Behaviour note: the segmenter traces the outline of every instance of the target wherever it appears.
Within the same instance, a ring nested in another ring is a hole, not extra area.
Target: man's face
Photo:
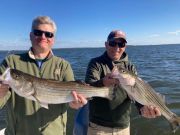
[[[50,51],[54,43],[54,30],[51,25],[47,24],[41,24],[37,26],[30,34],[30,38],[34,51],[39,52],[45,52],[45,53]]]
[[[120,59],[122,55],[125,50],[126,46],[126,44],[124,40],[120,40],[119,39],[112,41],[108,42],[110,41],[105,42],[106,50],[108,55],[113,61],[118,60]]]

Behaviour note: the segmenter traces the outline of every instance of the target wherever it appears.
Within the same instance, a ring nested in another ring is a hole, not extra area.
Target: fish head
[[[124,85],[133,86],[135,85],[135,78],[134,74],[129,71],[126,69],[121,67],[115,66],[113,69],[111,74],[112,78],[114,78],[118,79],[120,85]]]
[[[11,77],[13,81],[13,85],[12,83],[11,86],[15,92],[19,95],[23,97],[27,97],[27,98],[32,96],[33,95],[35,91],[34,92],[32,81],[30,76],[29,78],[29,75],[21,71],[15,69],[11,69],[10,72]]]
[[[4,72],[0,77],[0,81],[1,81],[5,84],[9,84],[9,86],[12,82],[12,80],[21,80],[21,76],[18,72],[17,73],[15,69],[7,68]]]
[[[12,88],[16,89],[20,89],[18,90],[23,92],[23,89],[22,88],[25,80],[23,75],[20,73],[22,72],[15,69],[10,69],[10,75],[12,79],[12,83],[14,84],[10,84]]]
[[[22,81],[23,79],[23,77],[20,71],[13,69],[11,69],[10,72],[10,74],[12,78],[13,79],[17,81]]]
[[[24,73],[20,71],[15,69],[7,68],[4,73],[0,76],[0,82],[1,80],[4,84],[8,84],[12,89],[13,90],[19,95],[23,97],[28,97],[32,95],[33,93],[34,95],[34,89],[32,89],[32,82],[28,80],[30,80]]]
[[[21,83],[19,82],[22,82],[21,76],[17,73],[16,74],[15,69],[7,68],[4,73],[0,76],[0,80],[4,83],[2,84],[8,84],[11,88],[16,89],[16,88],[20,88],[21,86],[20,87]]]

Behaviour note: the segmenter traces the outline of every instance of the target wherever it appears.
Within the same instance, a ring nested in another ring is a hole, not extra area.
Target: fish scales
[[[171,125],[173,133],[174,132],[179,128],[180,124],[180,117],[179,117],[174,113],[165,105],[165,101],[159,96],[151,86],[136,75],[129,71],[120,67],[115,66],[112,73],[111,72],[112,77],[113,77],[119,80],[119,84],[128,94],[130,98],[138,102],[143,105],[151,105],[156,107],[160,110],[162,114],[169,122]]]
[[[93,87],[91,88],[90,86],[86,87],[86,86],[83,87],[79,85],[80,86],[73,87],[73,85],[68,85],[68,87],[66,81],[65,83],[61,82],[57,82],[56,86],[52,86],[47,84],[48,85],[43,85],[43,82],[42,85],[35,85],[36,89],[38,89],[38,91],[42,91],[43,93],[47,92],[47,94],[59,96],[60,95],[67,95],[67,92],[71,93],[70,92],[73,90],[79,91],[77,92],[81,94],[85,94],[87,95],[92,93],[93,90],[95,94],[96,92]],[[100,91],[107,93],[108,96],[109,89],[107,88],[99,88],[98,91]],[[67,83],[70,84],[71,84],[71,82]],[[59,92],[61,89],[61,93]],[[100,92],[96,93],[98,94]],[[64,85],[65,84],[67,85]]]
[[[43,107],[48,108],[48,104],[57,104],[70,102],[74,100],[74,96],[73,98],[71,91],[77,91],[78,94],[82,94],[86,97],[88,98],[95,97],[101,97],[106,98],[111,100],[114,96],[114,92],[113,88],[103,87],[98,87],[90,86],[84,83],[78,81],[64,82],[57,81],[48,79],[37,78],[37,77],[27,74],[15,69],[11,69],[9,67],[0,77],[0,79],[3,83],[7,84],[20,96],[39,102]]]
[[[148,105],[154,105],[154,104],[159,107],[161,108],[163,114],[167,116],[165,117],[168,118],[170,121],[171,117],[168,117],[173,114],[165,105],[163,100],[160,98],[159,97],[157,94],[157,93],[154,92],[150,86],[137,78],[136,81],[136,85],[139,91],[140,90],[144,90],[144,91],[141,92],[144,93],[147,97],[146,96],[147,101],[146,101]],[[145,87],[147,87],[147,90],[145,91],[144,86]],[[169,115],[166,115],[167,113]],[[155,100],[152,100],[153,99]]]
[[[157,102],[155,103],[161,106],[161,104],[165,101],[161,100],[162,99],[158,97],[157,93],[154,92],[150,86],[137,78],[136,79],[136,86],[138,90],[141,90],[141,93],[147,97],[144,99],[147,99],[146,103],[152,105],[152,98],[155,99],[154,102]],[[148,88],[147,89],[147,91],[145,91],[144,87]]]

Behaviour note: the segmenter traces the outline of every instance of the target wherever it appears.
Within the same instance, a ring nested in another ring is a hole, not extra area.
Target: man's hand
[[[9,85],[0,83],[0,98],[3,98],[7,93],[9,89]]]
[[[83,95],[76,93],[78,92],[72,91],[72,94],[75,100],[75,101],[70,102],[69,105],[70,107],[74,109],[78,109],[84,105],[87,104],[87,100]]]
[[[160,111],[157,107],[149,106],[143,106],[140,110],[142,116],[148,118],[155,118],[159,116],[161,116],[161,112]]]
[[[114,84],[119,84],[119,81],[117,79],[113,78],[112,78],[111,74],[107,74],[103,79],[103,82],[104,86],[108,87],[111,86],[116,85]]]

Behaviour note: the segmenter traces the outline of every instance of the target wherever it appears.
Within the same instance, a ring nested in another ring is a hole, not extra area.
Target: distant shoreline
[[[66,49],[83,49],[87,48],[88,50],[88,48],[92,49],[95,48],[93,49],[101,48],[105,48],[103,47],[66,47],[68,48],[64,47],[60,48],[61,47],[57,48],[53,48],[53,50]],[[159,44],[155,45],[126,45],[130,47],[132,46],[133,47],[142,47],[155,46],[163,46],[176,45],[180,45],[180,44]],[[1,50],[0,48],[1,53],[2,52],[13,51],[26,51],[29,49],[16,49],[18,50],[14,49],[6,50],[7,49],[3,49]]]

